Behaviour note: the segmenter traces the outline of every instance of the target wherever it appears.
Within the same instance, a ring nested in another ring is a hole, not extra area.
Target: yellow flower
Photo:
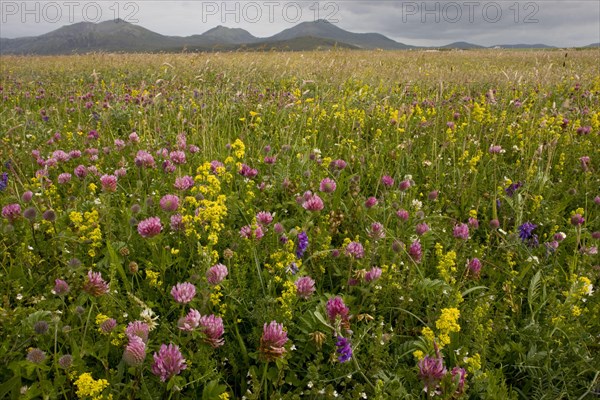
[[[593,286],[590,279],[586,277],[583,276],[578,278],[578,283],[580,286],[580,288],[578,292],[581,297],[586,296],[591,296],[593,293]]]
[[[438,335],[440,348],[450,343],[450,334],[454,332],[460,332],[460,325],[458,324],[458,320],[460,316],[460,311],[456,308],[444,308],[440,317],[436,322],[436,327],[439,333]]]
[[[479,353],[475,354],[471,357],[465,357],[463,361],[467,364],[467,369],[469,373],[474,374],[475,372],[476,371],[481,369],[481,358]]]
[[[245,146],[243,142],[239,139],[235,139],[237,140],[231,145],[231,149],[233,150],[233,153],[237,159],[241,159],[244,157],[245,153]]]
[[[107,320],[110,319],[109,317],[101,313],[98,313],[95,320],[96,325],[100,325]]]
[[[433,342],[435,339],[435,335],[431,328],[427,327],[424,327],[422,330],[422,335],[426,338],[428,342]]]
[[[441,331],[450,332],[456,332],[460,331],[460,326],[457,322],[460,316],[460,311],[456,308],[444,308],[440,317],[436,322],[436,328]]]
[[[296,294],[297,290],[296,285],[291,281],[289,280],[284,283],[284,289],[282,292],[281,296],[276,299],[281,305],[282,310],[285,318],[291,321],[292,317],[292,307],[293,303],[296,298]]]
[[[83,221],[83,217],[82,213],[75,211],[73,211],[69,214],[69,218],[72,223],[76,226],[79,226]]]
[[[446,282],[450,283],[454,283],[455,281],[453,274],[457,272],[456,263],[456,259],[457,255],[455,251],[452,250],[447,253],[444,256],[440,247],[436,243],[436,254],[440,259],[437,268],[441,276]]]
[[[96,399],[100,399],[102,391],[109,386],[108,381],[104,379],[94,380],[90,373],[82,373],[79,377],[74,383],[77,388],[76,394],[80,398],[91,397]]]
[[[162,281],[159,280],[160,273],[147,269],[146,272],[146,278],[149,282],[149,286],[159,287],[162,285]]]

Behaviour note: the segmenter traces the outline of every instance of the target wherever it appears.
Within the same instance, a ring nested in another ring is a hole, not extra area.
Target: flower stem
[[[264,398],[267,399],[268,390],[267,387],[267,382],[266,378],[268,369],[269,361],[267,361],[264,366],[260,386],[260,390],[263,390],[263,385],[264,387]]]

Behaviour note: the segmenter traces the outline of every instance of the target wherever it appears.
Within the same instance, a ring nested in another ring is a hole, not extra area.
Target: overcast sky
[[[218,25],[242,28],[259,37],[270,36],[303,21],[325,19],[341,28],[354,32],[378,32],[400,42],[413,45],[442,45],[457,41],[465,41],[487,46],[498,44],[539,43],[562,47],[586,45],[600,41],[600,0],[490,1],[486,0],[394,1],[279,1],[275,0],[213,1],[188,0],[130,1],[103,0],[89,1],[66,0],[42,1],[0,0],[0,37],[10,38],[43,34],[70,23],[85,21],[94,22],[109,20],[118,17],[165,35],[184,36],[201,33]]]

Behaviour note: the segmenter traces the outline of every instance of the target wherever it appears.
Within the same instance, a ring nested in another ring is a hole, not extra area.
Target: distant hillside
[[[200,35],[194,35],[187,38],[191,39],[193,38],[201,41],[225,44],[243,44],[254,43],[261,40],[242,28],[230,28],[220,25],[207,31]]]
[[[514,49],[550,49],[555,48],[554,46],[550,46],[543,44],[504,44],[500,45],[490,46],[493,48]]]
[[[218,51],[300,51],[323,50],[328,50],[336,48],[345,49],[359,49],[358,47],[343,43],[339,43],[333,40],[313,37],[302,37],[293,39],[278,41],[266,41],[262,40],[258,42],[241,44],[228,43],[220,43],[192,45],[185,45],[185,51],[189,52]],[[164,51],[171,52],[176,52],[182,49],[179,47],[163,49]]]
[[[380,48],[385,49],[402,49],[410,47],[375,33],[359,34],[346,31],[325,21],[302,23],[269,38],[258,38],[243,29],[218,26],[207,31],[202,34],[185,37],[164,36],[141,27],[120,20],[97,23],[84,22],[65,26],[46,34],[35,37],[12,39],[0,39],[0,54],[63,54],[102,51],[147,52],[166,51],[170,52],[189,51],[231,51],[240,49],[257,50],[265,49],[298,50],[329,49],[333,48],[364,49]]]
[[[486,47],[466,42],[456,42],[440,47],[442,49],[482,49]]]
[[[263,42],[246,45],[245,48],[250,49],[267,51],[268,50],[293,51],[322,50],[326,50],[335,48],[354,49],[359,49],[359,47],[345,43],[341,43],[335,40],[309,36],[305,36],[281,41],[263,41]]]
[[[42,55],[99,52],[170,52],[193,51],[226,51],[249,50],[255,51],[286,50],[292,51],[341,48],[352,49],[379,49],[390,50],[413,49],[460,49],[465,50],[486,48],[479,45],[463,41],[456,42],[440,47],[417,47],[398,42],[378,33],[356,33],[347,31],[325,20],[310,22],[304,22],[266,38],[258,38],[241,28],[230,28],[220,25],[200,34],[184,37],[166,36],[118,19],[97,23],[83,22],[65,26],[49,33],[34,37],[27,37],[12,39],[0,38],[0,54],[37,54]],[[551,49],[555,47],[542,44],[505,44],[491,47],[509,49]],[[600,47],[600,43],[595,43],[585,47]]]
[[[268,41],[277,41],[288,40],[301,37],[316,37],[334,40],[340,43],[345,43],[365,49],[407,49],[413,47],[395,41],[377,33],[355,33],[344,30],[329,22],[324,20],[318,20],[314,22],[303,22],[291,28],[285,30],[266,39]]]
[[[134,25],[121,20],[114,20],[97,23],[83,22],[65,26],[46,34],[36,37],[12,39],[4,39],[1,43],[0,53],[37,54],[61,54],[77,52],[106,51],[148,51],[173,46],[177,41],[173,38],[164,36],[146,29],[140,26]]]

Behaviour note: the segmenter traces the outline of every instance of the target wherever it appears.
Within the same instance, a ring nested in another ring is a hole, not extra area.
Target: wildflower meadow
[[[19,399],[588,399],[600,398],[600,255],[600,52],[593,50],[423,52],[344,51],[291,53],[99,54],[46,57],[2,56],[0,91],[0,398]]]

